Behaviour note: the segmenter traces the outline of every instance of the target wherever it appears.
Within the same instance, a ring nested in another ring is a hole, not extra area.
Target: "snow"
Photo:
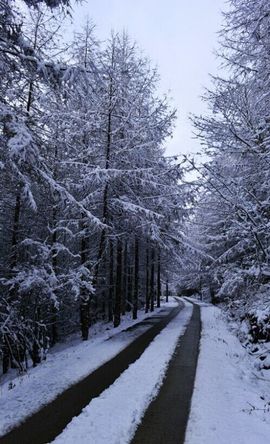
[[[192,305],[185,301],[185,307],[152,342],[138,360],[134,363],[106,390],[98,397],[92,400],[79,416],[74,418],[62,433],[53,442],[57,444],[73,444],[77,442],[81,444],[93,443],[98,444],[125,444],[129,443],[148,406],[157,394],[162,383],[168,364],[176,346],[179,336],[183,334],[192,314]]]
[[[189,421],[187,428],[185,444],[265,444],[269,442],[270,430],[270,382],[269,371],[255,368],[254,357],[250,357],[231,330],[220,309],[202,302],[196,301],[201,306],[202,332],[198,365]],[[128,367],[113,384],[98,397],[93,399],[85,409],[69,423],[63,432],[54,440],[54,444],[92,443],[99,444],[129,444],[150,402],[156,397],[164,379],[168,365],[179,337],[183,334],[191,316],[193,306],[185,300],[185,307],[151,343],[139,359]],[[58,346],[57,351],[49,354],[47,361],[24,376],[14,380],[14,389],[8,390],[8,381],[2,387],[1,400],[1,435],[39,408],[53,399],[64,390],[81,379],[103,363],[114,356],[143,331],[141,328],[133,332],[120,332],[133,322],[126,318],[120,328],[106,331],[101,324],[95,326],[97,334],[87,344],[74,341],[73,345]],[[149,315],[140,314],[138,322]],[[163,304],[159,313],[166,315]],[[172,302],[165,307],[176,305]]]
[[[269,442],[270,432],[270,395],[270,375],[267,380],[263,378],[264,374],[257,372],[253,365],[250,357],[240,343],[236,336],[232,334],[219,309],[212,306],[201,306],[202,322],[202,333],[195,387],[192,400],[190,419],[187,428],[185,444],[265,444]]]
[[[146,325],[131,332],[120,332],[128,327],[137,323],[150,316],[154,316],[158,313],[165,316],[168,312],[167,308],[172,308],[178,304],[171,297],[169,303],[161,303],[160,309],[156,309],[153,313],[146,314],[142,311],[138,311],[138,318],[136,321],[132,320],[130,314],[123,318],[119,328],[108,328],[109,323],[98,324],[94,325],[90,334],[91,340],[83,342],[78,338],[74,340],[72,345],[68,344],[57,345],[48,355],[46,360],[40,366],[30,369],[27,373],[12,380],[7,379],[0,387],[0,436],[2,436],[21,422],[28,416],[39,410],[42,406],[47,404],[57,397],[61,393],[69,387],[82,379],[97,368],[120,352],[139,335],[151,326]],[[108,340],[108,338],[113,338],[113,340]]]

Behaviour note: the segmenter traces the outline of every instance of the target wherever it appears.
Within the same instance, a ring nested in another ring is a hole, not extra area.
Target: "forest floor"
[[[82,411],[75,416],[53,442],[57,444],[106,444],[151,443],[147,437],[153,435],[155,444],[181,443],[190,444],[265,444],[269,442],[270,430],[270,380],[269,371],[262,371],[255,368],[254,363],[233,332],[220,309],[208,304],[200,304],[202,326],[200,343],[200,323],[198,306],[193,307],[190,301],[199,302],[183,300],[184,308],[163,328],[150,341],[145,351],[132,361],[107,388],[93,397]],[[97,352],[101,362],[108,360],[109,353],[102,347],[109,347],[110,353],[117,354],[117,349],[129,349],[133,353],[132,345],[138,341],[154,327],[163,322],[168,315],[168,310],[163,308],[153,318],[125,332],[116,334],[115,338],[108,341],[95,339],[89,347],[90,373]],[[61,369],[65,378],[65,367],[69,361],[68,375],[73,372],[77,375],[80,364],[76,354],[82,345],[77,345],[71,354],[69,349],[62,353],[67,353],[65,362]],[[36,441],[24,441],[21,436],[19,440],[7,441],[0,439],[0,443],[36,443]],[[50,376],[54,380],[53,370],[48,368],[47,379],[42,382],[50,386]],[[9,420],[5,412],[5,424],[14,423],[14,412]],[[10,408],[15,406],[4,393],[4,400]],[[22,386],[21,396],[27,397],[26,386]],[[115,371],[117,366],[111,365],[109,373]],[[62,406],[67,410],[71,408],[68,402]],[[198,361],[195,382],[194,381],[197,357]],[[29,381],[29,390],[34,382]],[[83,370],[89,372],[84,363]],[[155,421],[161,422],[157,427]]]

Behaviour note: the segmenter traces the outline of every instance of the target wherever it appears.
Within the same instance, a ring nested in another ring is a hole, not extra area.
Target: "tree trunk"
[[[157,308],[161,307],[160,306],[161,290],[161,264],[160,249],[158,249],[157,267]]]
[[[169,287],[168,278],[166,281],[166,302],[168,302],[169,296]]]
[[[138,297],[139,277],[139,243],[137,235],[135,238],[134,253],[134,284],[133,303],[133,320],[137,319],[138,301]]]
[[[105,158],[105,170],[109,169],[110,165],[112,134],[111,135],[112,127],[112,108],[113,86],[113,81],[111,77],[109,88],[109,102],[108,107],[107,134],[106,147]],[[106,231],[104,228],[101,233],[95,270],[94,271],[94,286],[97,283],[100,264],[104,253],[105,245]],[[108,183],[106,183],[103,194],[103,207],[102,222],[107,225],[108,215],[108,196],[109,190]]]
[[[109,263],[109,288],[108,307],[108,321],[112,321],[113,319],[113,310],[114,290],[114,251],[113,242],[114,241],[110,240],[109,247],[109,258],[110,256]]]
[[[116,277],[116,287],[115,296],[114,317],[114,327],[120,326],[119,325],[121,321],[121,307],[122,279],[122,243],[121,239],[118,239],[117,244],[117,256]]]
[[[15,206],[14,213],[13,226],[12,239],[12,243],[11,264],[11,268],[15,268],[17,264],[18,254],[17,250],[18,238],[19,223],[21,207],[21,195],[19,190],[17,193]]]
[[[53,228],[52,241],[53,248],[52,249],[52,265],[55,275],[57,274],[57,260],[55,246],[57,242],[57,233],[55,229],[56,227],[56,221],[57,213],[56,206],[54,203],[53,207],[53,211],[52,216],[53,220],[52,224]],[[51,308],[52,318],[51,339],[51,346],[55,345],[58,341],[59,337],[58,336],[58,328],[57,324],[58,318],[58,311],[54,303],[52,303]],[[57,154],[57,149],[56,151],[56,156]]]
[[[90,319],[90,296],[87,290],[83,285],[80,292],[80,317],[81,333],[83,341],[88,340],[89,333]],[[86,253],[87,245],[86,238],[84,235],[81,240],[81,250],[80,254],[81,258],[81,263],[84,267],[85,266],[86,260]],[[85,227],[85,223],[83,221],[83,227]]]
[[[146,282],[145,290],[146,294],[145,299],[146,303],[145,304],[145,313],[148,313],[150,306],[149,281],[149,250],[148,243],[147,241],[146,252],[146,278],[145,284]]]
[[[154,311],[154,300],[155,296],[154,281],[155,268],[154,266],[155,256],[155,252],[154,248],[152,248],[151,255],[151,262],[150,281],[150,310],[151,312]]]
[[[123,288],[122,295],[122,299],[121,303],[122,307],[121,309],[122,315],[125,315],[126,311],[127,299],[127,287],[128,269],[127,271],[128,265],[127,266],[128,258],[128,250],[127,241],[125,241],[124,253],[123,264],[123,281],[122,290]]]
[[[81,290],[80,312],[80,316],[81,334],[82,338],[84,341],[88,340],[89,334],[90,319],[89,306],[88,298],[86,294],[85,293],[85,288]]]
[[[39,325],[40,319],[40,310],[38,298],[37,299],[36,304],[35,315],[34,322],[35,320],[34,336],[34,340],[32,350],[32,357],[33,365],[34,367],[41,362],[41,356],[40,337],[40,329]]]
[[[40,349],[39,345],[37,340],[34,340],[32,351],[32,355],[33,367],[35,367],[41,362]]]
[[[133,275],[132,271],[132,267],[130,261],[131,261],[130,256],[130,249],[128,253],[128,257],[127,274],[128,272],[127,281],[127,290],[126,307],[126,311],[129,312],[131,311],[132,303],[133,284],[132,279]]]

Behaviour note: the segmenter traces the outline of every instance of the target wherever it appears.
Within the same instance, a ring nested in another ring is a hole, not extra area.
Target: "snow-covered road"
[[[265,444],[269,442],[270,430],[269,393],[270,381],[260,380],[245,350],[231,331],[220,310],[210,305],[201,305],[202,321],[202,333],[199,358],[190,415],[186,433],[185,444]],[[138,425],[151,401],[157,394],[166,374],[166,370],[179,336],[184,333],[191,314],[191,307],[186,306],[185,310],[178,315],[155,339],[138,361],[133,364],[117,379],[113,385],[90,403],[78,417],[73,420],[59,437],[55,440],[55,444],[79,442],[85,444],[93,443],[98,444],[126,444],[130,443]]]
[[[179,336],[183,334],[189,322],[192,312],[192,305],[186,302],[184,308],[153,341],[138,360],[134,363],[106,390],[97,398],[93,399],[78,417],[74,418],[61,435],[55,439],[54,444],[73,444],[77,442],[81,444],[125,444],[129,443],[149,404],[157,394],[163,381],[168,364],[175,349]]]
[[[221,311],[211,305],[201,304],[202,332],[194,392],[192,397],[191,410],[186,433],[185,444],[265,444],[269,442],[270,430],[270,380],[255,369],[246,351],[232,332]],[[112,385],[91,401],[79,416],[73,418],[66,428],[53,442],[57,444],[108,444],[129,444],[149,405],[158,393],[166,375],[166,371],[180,336],[184,333],[192,312],[192,305],[185,301],[185,307],[155,338],[140,357],[124,371]],[[104,340],[112,333],[105,332],[90,342],[70,347],[49,358],[46,363],[22,378],[15,380],[15,387],[9,391],[6,386],[1,396],[1,432],[15,425],[28,414],[53,398],[60,392],[89,373],[116,354],[134,340],[133,334],[121,334],[117,340],[108,341]],[[182,406],[175,405],[176,410]],[[139,329],[136,334],[141,334]],[[164,408],[164,414],[168,414]]]
[[[95,335],[91,331],[91,339],[86,342],[82,342],[76,339],[73,345],[67,346],[62,350],[48,354],[47,360],[37,367],[31,369],[24,375],[7,382],[0,386],[0,437],[8,431],[16,426],[26,418],[54,400],[57,396],[68,388],[84,378],[96,369],[116,355],[122,350],[144,331],[150,328],[150,324],[138,328],[133,331],[125,333],[121,333],[122,330],[141,321],[150,316],[155,317],[157,314],[165,317],[172,308],[178,306],[172,297],[169,303],[162,303],[161,308],[152,313],[145,314],[142,310],[138,314],[138,319],[136,323],[128,315],[117,329],[108,329],[108,324],[103,324],[103,329]],[[97,330],[99,328],[97,325],[93,327]],[[106,340],[112,336],[113,340]]]

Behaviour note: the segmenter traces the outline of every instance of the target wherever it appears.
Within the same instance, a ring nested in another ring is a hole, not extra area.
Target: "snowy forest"
[[[137,309],[145,306],[146,312],[160,306],[161,286],[169,293],[169,281],[179,262],[181,246],[181,224],[185,216],[190,191],[180,182],[184,169],[172,159],[165,156],[164,142],[172,133],[175,113],[166,97],[159,98],[155,92],[159,75],[126,34],[112,34],[106,43],[100,44],[95,38],[93,25],[88,21],[68,45],[61,37],[61,29],[67,11],[47,9],[38,2],[37,8],[29,8],[24,17],[15,7],[15,3],[3,1],[1,5],[1,193],[0,201],[1,251],[0,263],[1,275],[1,349],[4,374],[11,365],[24,369],[29,357],[35,366],[49,347],[80,328],[83,340],[88,340],[88,327],[101,318],[112,322],[116,328],[120,323],[122,314],[131,310],[133,319],[137,319]]]
[[[249,344],[270,340],[270,243],[270,168],[270,76],[270,6],[268,0],[230,0],[230,9],[224,14],[218,55],[223,67],[224,77],[212,77],[212,88],[206,91],[203,99],[208,105],[208,114],[191,117],[195,134],[201,145],[201,159],[185,155],[185,146],[179,146],[180,156],[166,156],[166,142],[173,134],[176,112],[166,96],[158,94],[159,73],[126,33],[112,33],[105,42],[98,42],[93,24],[88,19],[69,42],[61,35],[71,11],[68,0],[25,0],[21,2],[0,0],[0,97],[1,101],[0,160],[0,345],[3,374],[13,367],[23,371],[29,364],[38,365],[51,347],[71,334],[80,330],[82,339],[87,341],[89,327],[99,320],[111,322],[116,328],[127,311],[137,318],[137,310],[142,308],[149,312],[160,306],[160,299],[173,291],[181,295],[197,294],[199,298],[221,305],[238,324],[241,340]],[[270,367],[266,354],[260,365]]]
[[[212,75],[196,109],[190,96],[192,87],[181,79],[183,64],[191,62],[177,57],[152,9],[135,3],[142,16],[132,16],[132,4],[127,5],[127,13],[141,29],[144,25],[160,51],[171,52],[179,83],[188,91],[189,120],[195,149],[190,151],[180,139],[176,155],[170,152],[170,143],[176,140],[181,111],[174,106],[175,91],[164,92],[159,69],[127,30],[120,32],[118,28],[101,39],[91,18],[91,8],[100,8],[95,0],[0,0],[0,427],[0,444],[75,444],[265,444],[269,441],[270,421],[269,373],[270,363],[270,0],[228,0],[222,14],[222,26],[217,36],[218,74]],[[192,35],[200,23],[204,33],[214,16],[210,14],[214,2],[191,0],[190,4],[170,0],[165,8],[170,20],[170,30],[179,34],[180,43],[200,46],[198,41],[173,28],[170,16],[193,10],[186,23]],[[126,0],[100,7],[106,22],[115,8],[126,8]],[[198,10],[199,21],[193,20],[194,1],[207,12],[207,24]],[[154,0],[155,7],[165,20],[164,1]],[[154,29],[164,37],[164,47],[159,47],[152,33]],[[89,11],[76,22],[74,10]]]
[[[269,72],[270,52],[270,5],[268,0],[231,0],[229,10],[223,14],[223,27],[220,33],[220,48],[218,54],[226,75],[212,77],[212,89],[205,92],[204,99],[208,105],[209,113],[203,116],[193,116],[194,130],[208,159],[201,167],[192,162],[200,177],[198,184],[200,188],[191,222],[187,225],[188,235],[192,241],[204,254],[186,252],[187,273],[185,277],[194,284],[194,263],[196,271],[197,281],[194,287],[200,290],[205,286],[212,302],[222,304],[228,311],[230,317],[238,322],[239,335],[244,344],[251,345],[270,340],[270,268],[269,264],[270,246],[270,193],[270,117],[269,113],[270,87]],[[269,352],[261,355],[259,365],[263,368],[270,368]]]

